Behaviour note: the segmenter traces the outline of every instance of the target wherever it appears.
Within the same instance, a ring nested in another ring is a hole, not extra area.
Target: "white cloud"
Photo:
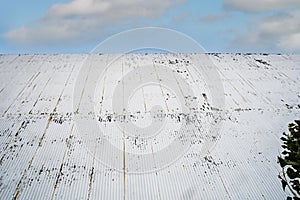
[[[290,34],[279,39],[277,46],[278,44],[278,48],[279,47],[284,50],[294,52],[300,51],[300,32],[298,33]]]
[[[251,21],[248,25],[252,28],[247,29],[247,33],[238,36],[235,40],[236,45],[244,46],[249,48],[252,47],[258,49],[268,49],[291,52],[296,52],[300,51],[300,10],[294,11],[285,12],[274,14],[270,16],[261,18],[255,22]]]
[[[300,1],[298,0],[224,0],[223,4],[225,8],[230,9],[237,10],[245,12],[259,12],[267,10],[278,10],[288,8],[300,8]]]
[[[118,0],[74,0],[68,3],[54,4],[47,12],[44,17],[36,22],[36,23],[29,26],[24,26],[6,33],[5,38],[17,44],[52,44],[72,42],[80,40],[83,41],[96,35],[101,33],[106,28],[111,28],[127,20],[135,20],[137,21],[144,18],[155,18],[161,16],[170,8],[184,2],[184,0],[168,0],[164,1],[156,0],[132,0],[128,1]]]

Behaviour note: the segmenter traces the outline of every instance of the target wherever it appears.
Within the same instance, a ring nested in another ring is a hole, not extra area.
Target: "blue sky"
[[[43,1],[31,0],[23,1],[11,0],[1,2],[0,13],[0,53],[88,53],[100,42],[112,35],[128,29],[150,26],[155,26],[173,29],[188,35],[193,38],[204,47],[207,52],[235,52],[300,53],[300,0],[294,0],[189,0],[133,0],[129,1],[119,0],[55,0]]]

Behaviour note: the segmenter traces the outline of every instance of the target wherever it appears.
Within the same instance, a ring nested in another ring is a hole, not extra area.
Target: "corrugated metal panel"
[[[225,105],[223,124],[219,139],[210,154],[203,156],[200,152],[202,138],[197,136],[191,148],[179,159],[170,165],[157,171],[138,174],[129,172],[130,160],[124,156],[119,165],[128,164],[124,171],[120,171],[102,164],[95,155],[95,150],[88,149],[79,134],[73,119],[73,91],[83,62],[87,55],[0,55],[0,199],[173,199],[283,199],[286,195],[281,188],[281,184],[277,176],[280,169],[277,162],[277,156],[280,152],[280,136],[286,129],[288,123],[299,117],[300,79],[300,55],[292,55],[214,54],[210,54],[210,59],[215,63],[224,87]],[[117,116],[122,113],[113,113],[111,106],[114,88],[120,79],[133,69],[148,63],[155,65],[166,63],[193,87],[198,89],[196,96],[200,104],[208,106],[211,101],[206,83],[200,75],[196,76],[191,66],[205,66],[207,63],[202,55],[194,54],[151,54],[147,55],[137,54],[130,54],[124,56],[112,64],[98,84],[95,106],[97,117]],[[175,95],[162,85],[142,86],[131,99],[130,108],[136,120],[141,126],[146,126],[150,123],[147,116],[152,106],[159,102],[166,112],[177,116],[179,107]],[[157,136],[157,140],[152,143],[147,143],[139,138],[125,137],[117,127],[109,127],[107,122],[101,121],[105,131],[112,144],[120,149],[141,154],[148,152],[152,153],[169,144],[170,136],[179,124],[171,121],[166,124],[164,132],[169,134]],[[89,67],[107,65],[114,55],[91,55],[87,61]],[[200,123],[195,125],[204,130],[208,122],[204,117]],[[161,161],[153,153],[154,166]],[[160,81],[160,74],[154,71],[152,75]],[[86,86],[83,78],[81,86],[84,92]],[[136,76],[143,79],[142,72],[137,72]],[[202,93],[208,94],[204,99]],[[125,81],[123,87],[127,86]]]

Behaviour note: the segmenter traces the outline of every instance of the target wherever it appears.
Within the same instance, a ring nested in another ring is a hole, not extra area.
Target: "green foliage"
[[[299,200],[300,192],[300,120],[295,120],[295,123],[293,123],[289,124],[288,128],[290,133],[286,134],[287,133],[283,133],[283,137],[281,137],[283,144],[282,146],[284,150],[283,151],[281,156],[278,156],[278,161],[282,169],[282,173],[278,176],[281,180],[283,190],[285,190],[287,186],[292,193],[293,193],[294,197],[287,197],[288,200],[290,199]]]

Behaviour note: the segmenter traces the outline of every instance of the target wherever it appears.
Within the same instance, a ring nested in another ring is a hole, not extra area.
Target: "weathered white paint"
[[[287,195],[282,191],[280,181],[277,176],[280,169],[276,159],[280,152],[280,139],[282,132],[287,130],[287,124],[300,116],[300,55],[213,54],[209,56],[218,68],[224,88],[225,102],[225,117],[221,135],[211,153],[204,157],[198,154],[202,144],[194,143],[189,151],[172,165],[153,173],[137,174],[129,174],[117,171],[101,164],[93,156],[79,137],[73,121],[73,90],[82,62],[87,55],[0,55],[0,199],[69,199],[243,199],[283,199]],[[151,54],[147,55],[129,54],[116,62],[106,72],[105,78],[99,81],[99,87],[94,97],[99,99],[95,105],[98,115],[104,117],[112,112],[110,103],[117,80],[136,66],[149,62],[153,63],[171,60],[189,60],[188,64],[172,64],[174,70],[184,71],[192,64],[201,66],[201,55],[187,54]],[[142,126],[147,126],[149,118],[144,114],[154,105],[158,103],[171,112],[178,108],[177,97],[158,85],[146,87],[137,91],[130,101],[130,110],[134,113],[140,112],[136,123]],[[170,142],[168,135],[160,135],[154,144],[146,144],[141,141],[134,141],[125,138],[126,151],[142,153],[158,150]],[[211,100],[205,82],[198,77],[194,77],[192,72],[178,73],[200,90],[196,95],[200,105],[205,103],[202,93],[208,94],[208,104]],[[122,148],[124,138],[118,131],[107,128],[106,135],[116,147]],[[111,55],[92,55],[93,65],[106,65]],[[170,122],[166,126],[166,132],[176,129],[176,123]]]

